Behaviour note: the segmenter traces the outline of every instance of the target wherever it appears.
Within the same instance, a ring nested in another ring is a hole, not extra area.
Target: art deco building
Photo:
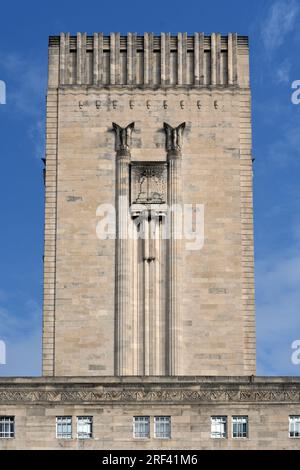
[[[233,33],[228,36],[178,33],[175,37],[167,33],[123,36],[117,33],[72,36],[64,33],[49,39],[49,65],[45,183],[44,320],[43,335],[43,376],[39,378],[1,378],[0,383],[0,448],[175,449],[207,449],[298,448],[300,433],[300,378],[255,377],[255,336],[252,201],[251,107],[250,102],[248,38]]]

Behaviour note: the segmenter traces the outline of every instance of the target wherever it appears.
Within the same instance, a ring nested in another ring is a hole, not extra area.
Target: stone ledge
[[[107,404],[114,403],[119,404],[142,403],[182,404],[223,403],[280,404],[292,403],[300,405],[300,377],[255,377],[251,376],[225,377],[124,377],[107,377],[43,377],[21,378],[0,378],[0,404],[45,404],[49,403],[64,404]]]

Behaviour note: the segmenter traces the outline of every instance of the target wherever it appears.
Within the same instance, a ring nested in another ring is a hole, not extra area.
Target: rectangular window
[[[72,437],[72,417],[70,416],[58,416],[60,417],[56,417],[56,438],[63,439],[71,439]]]
[[[171,417],[169,416],[159,416],[154,418],[154,434],[155,438],[164,439],[170,439],[171,437]]]
[[[300,438],[300,415],[296,416],[296,415],[294,416],[289,416],[289,437],[292,438]]]
[[[12,416],[0,416],[0,438],[14,438],[15,436],[15,418]]]
[[[93,420],[92,416],[80,416],[78,417],[77,418],[77,437],[80,439],[88,439],[92,438],[92,428]]]
[[[211,419],[211,437],[214,438],[226,438],[227,436],[227,417],[225,416],[212,416]]]
[[[150,436],[150,418],[147,416],[135,416],[133,419],[133,432],[134,438],[149,438]]]
[[[248,416],[233,416],[232,419],[232,437],[235,438],[247,438],[248,436]]]

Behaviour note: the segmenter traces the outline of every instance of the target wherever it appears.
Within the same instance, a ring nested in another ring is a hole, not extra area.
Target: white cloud
[[[35,300],[28,300],[23,303],[23,310],[21,315],[10,309],[0,306],[0,339],[4,341],[6,345],[6,365],[0,365],[0,376],[10,376],[41,375],[41,342],[42,338],[41,317],[41,309]]]
[[[45,94],[46,86],[46,70],[43,64],[33,60],[23,57],[15,53],[0,53],[0,65],[6,76],[7,98],[8,110],[11,105],[15,111],[28,115],[35,116],[40,114],[40,110],[38,104]]]
[[[13,115],[15,119],[27,117],[25,123],[27,130],[27,134],[34,148],[34,153],[36,157],[41,158],[44,156],[45,114],[46,74],[47,70],[46,64],[41,63],[37,60],[28,59],[15,53],[2,53],[0,56],[0,66],[5,73],[6,77],[6,105],[5,110]]]
[[[295,339],[300,339],[300,293],[299,289],[300,281],[300,245],[296,242],[293,248],[281,254],[272,253],[265,261],[256,263],[256,288],[257,296],[256,308],[257,324],[258,374],[262,375],[300,375],[300,367],[293,364],[291,360],[292,351],[291,344]]]
[[[286,84],[290,82],[290,77],[291,63],[290,61],[286,59],[277,67],[276,74],[276,79],[277,83],[282,84],[280,83]]]
[[[283,44],[288,34],[293,31],[298,13],[299,9],[296,0],[278,0],[273,3],[268,12],[267,16],[261,25],[261,33],[263,42],[266,50],[271,53],[275,49]]]

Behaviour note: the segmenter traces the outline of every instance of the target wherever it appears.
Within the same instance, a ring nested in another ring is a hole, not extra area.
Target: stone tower
[[[45,218],[43,377],[0,378],[0,449],[84,449],[129,450],[160,451],[184,449],[298,449],[300,433],[300,377],[255,377],[255,352],[253,266],[251,121],[247,38],[234,34],[205,36],[201,33],[155,36],[149,33],[103,36],[100,32],[90,36],[80,33],[76,37],[66,34],[50,37],[45,184],[46,193]]]
[[[66,34],[49,37],[49,76],[47,100],[47,121],[44,288],[43,375],[48,376],[105,376],[250,375],[255,373],[255,341],[253,255],[251,127],[248,50],[248,40],[245,36],[196,33],[192,36],[144,33],[143,37],[130,32],[127,36],[79,33],[76,37]],[[112,208],[111,231],[106,237],[102,236],[104,208]]]

